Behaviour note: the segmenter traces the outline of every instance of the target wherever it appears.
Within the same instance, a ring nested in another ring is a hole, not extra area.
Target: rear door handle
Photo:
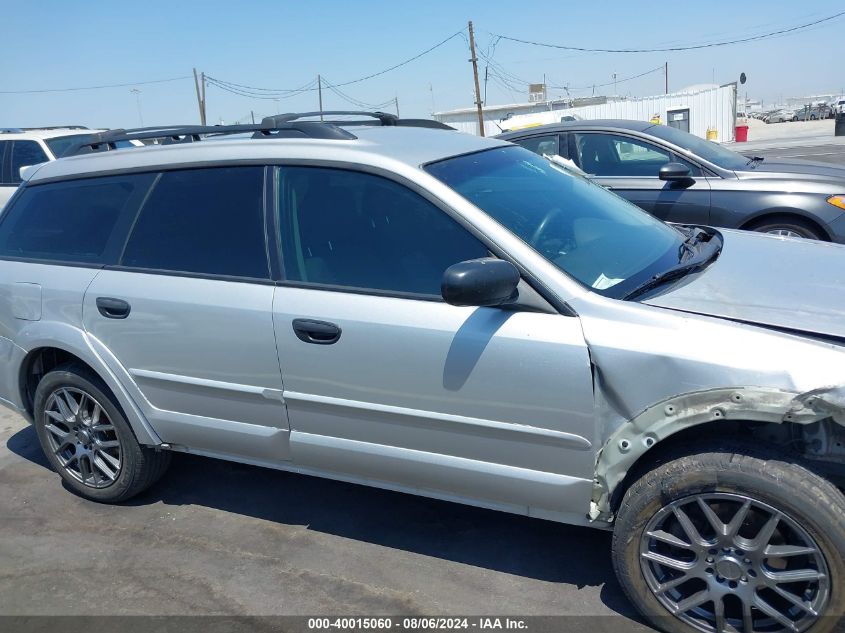
[[[96,300],[96,305],[101,315],[107,318],[118,319],[123,319],[127,318],[131,311],[131,307],[129,303],[123,300],[109,297],[98,297]]]
[[[327,345],[332,344],[338,341],[341,335],[341,329],[337,325],[328,322],[308,319],[294,319],[292,323],[293,330],[298,338],[303,342],[322,345]]]

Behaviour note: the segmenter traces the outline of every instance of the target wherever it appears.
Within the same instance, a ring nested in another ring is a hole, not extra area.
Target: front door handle
[[[293,329],[297,337],[303,342],[321,345],[327,345],[332,344],[338,341],[341,335],[341,329],[337,325],[327,322],[301,318],[299,319],[294,319],[292,323]]]
[[[123,300],[109,297],[98,297],[96,300],[96,305],[101,315],[107,318],[118,319],[123,319],[127,318],[131,311],[131,307],[129,303]]]

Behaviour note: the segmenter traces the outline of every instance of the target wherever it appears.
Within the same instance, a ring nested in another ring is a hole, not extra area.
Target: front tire
[[[661,629],[675,633],[738,631],[793,631],[821,633],[835,628],[845,609],[845,497],[833,484],[793,461],[782,460],[783,451],[754,449],[743,445],[716,444],[669,456],[668,461],[641,476],[627,491],[618,510],[613,540],[614,567],[623,589],[640,611]]]
[[[748,227],[749,230],[785,237],[821,240],[825,239],[818,229],[808,222],[796,217],[786,216],[771,216],[756,222]]]
[[[39,441],[47,459],[69,487],[79,495],[94,501],[112,503],[123,501],[145,490],[162,476],[170,463],[171,455],[139,444],[112,393],[100,378],[81,365],[70,364],[54,368],[44,376],[37,386],[34,399],[34,421]]]

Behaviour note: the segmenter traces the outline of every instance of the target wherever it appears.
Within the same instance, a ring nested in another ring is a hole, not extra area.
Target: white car
[[[60,127],[26,128],[0,128],[0,208],[2,208],[15,191],[22,180],[20,172],[22,168],[54,160],[60,157],[71,147],[90,134],[105,131],[101,129],[92,130],[82,126],[62,126]],[[142,145],[137,141],[130,141],[127,145]]]
[[[845,95],[841,95],[832,102],[831,106],[835,115],[840,115],[845,114]]]

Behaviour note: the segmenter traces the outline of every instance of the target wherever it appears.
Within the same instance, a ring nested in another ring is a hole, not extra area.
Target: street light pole
[[[130,92],[135,94],[137,107],[139,118],[140,123],[140,127],[144,127],[143,119],[142,115],[140,99],[141,90],[136,88],[131,88]]]

